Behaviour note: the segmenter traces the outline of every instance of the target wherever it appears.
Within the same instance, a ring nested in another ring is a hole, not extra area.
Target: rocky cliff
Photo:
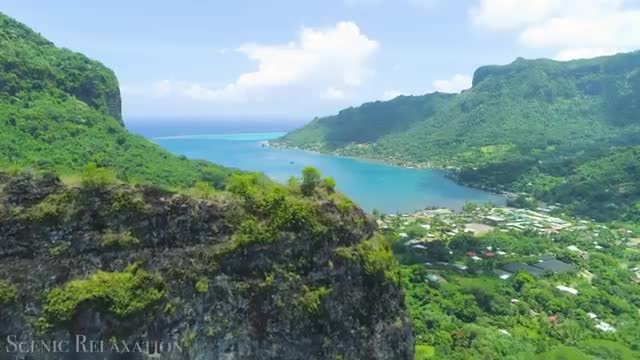
[[[36,349],[54,340],[71,344],[67,351],[30,354],[2,353],[24,359],[149,358],[143,344],[165,344],[159,355],[166,359],[413,359],[413,341],[390,252],[365,213],[337,194],[330,195],[319,192],[307,199],[269,183],[256,187],[257,176],[239,176],[229,186],[230,191],[173,192],[150,186],[133,187],[116,181],[107,181],[100,173],[83,175],[82,181],[64,185],[56,175],[25,172],[14,174],[0,173],[0,342],[10,351],[18,341],[37,340]],[[102,352],[89,354],[91,340],[102,340]]]

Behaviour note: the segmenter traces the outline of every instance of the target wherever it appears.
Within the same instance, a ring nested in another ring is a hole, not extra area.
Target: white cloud
[[[246,56],[257,63],[257,70],[239,75],[234,81],[223,86],[213,86],[199,82],[164,80],[153,83],[149,90],[150,95],[157,97],[181,97],[204,102],[235,103],[258,102],[278,96],[289,96],[293,94],[310,97],[322,97],[336,99],[345,95],[345,90],[360,87],[374,73],[369,64],[373,54],[379,49],[379,44],[362,33],[354,22],[339,22],[333,27],[320,29],[304,28],[300,31],[298,39],[283,45],[264,45],[252,43],[242,45],[236,51]],[[136,92],[129,87],[130,94]]]
[[[610,54],[622,51],[628,51],[640,48],[640,9],[630,8],[632,1],[616,0],[480,0],[478,5],[470,9],[470,15],[474,24],[493,30],[508,30],[517,32],[519,43],[530,48],[550,49],[556,52],[556,58],[566,60],[577,58]]]
[[[432,85],[435,91],[447,93],[458,93],[472,86],[472,77],[468,75],[460,74],[455,74],[451,79],[443,80],[438,80],[434,81]]]
[[[569,49],[561,50],[555,57],[555,59],[563,61],[577,59],[585,59],[614,54],[624,51],[622,49],[610,48],[573,48]]]

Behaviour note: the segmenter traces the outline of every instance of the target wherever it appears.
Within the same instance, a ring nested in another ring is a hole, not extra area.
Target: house
[[[544,270],[527,264],[519,263],[506,264],[502,269],[509,273],[514,274],[520,271],[524,271],[535,277],[540,277],[544,275]]]
[[[465,224],[465,226],[464,231],[467,232],[472,233],[475,235],[481,235],[489,232],[493,230],[495,228],[494,227],[487,225],[476,223],[468,223],[470,224]]]
[[[486,222],[490,224],[491,225],[498,225],[506,221],[506,220],[504,217],[491,215],[492,216],[487,216],[484,218]]]
[[[576,269],[575,265],[565,263],[556,259],[551,259],[549,260],[544,260],[538,263],[533,265],[534,266],[548,272],[557,273],[564,273],[572,271]]]
[[[573,288],[562,285],[559,285],[555,288],[563,292],[566,292],[573,295],[577,295],[579,293],[578,290]]]
[[[460,270],[464,271],[468,269],[468,266],[467,266],[463,264],[455,263],[457,264],[452,264],[452,266]]]
[[[595,325],[596,328],[602,331],[607,332],[616,332],[616,328],[611,325],[603,321],[600,321],[599,323]]]

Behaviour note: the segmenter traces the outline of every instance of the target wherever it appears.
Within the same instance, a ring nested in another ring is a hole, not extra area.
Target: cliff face
[[[105,184],[88,181],[76,186],[63,185],[55,175],[21,173],[16,175],[0,174],[0,340],[14,335],[18,340],[51,339],[75,341],[76,333],[94,339],[122,341],[130,345],[154,340],[176,345],[161,355],[166,359],[413,359],[413,342],[401,291],[397,285],[394,270],[387,262],[391,256],[375,233],[374,225],[360,209],[330,198],[300,201],[272,194],[246,196],[244,190],[197,197],[148,187],[132,187],[119,183]],[[35,359],[72,359],[74,353],[33,354]],[[121,354],[106,351],[95,358],[120,358]],[[77,358],[90,358],[81,348]],[[256,224],[261,231],[253,232],[251,224]],[[132,358],[145,357],[134,351]],[[270,238],[260,238],[266,232]]]

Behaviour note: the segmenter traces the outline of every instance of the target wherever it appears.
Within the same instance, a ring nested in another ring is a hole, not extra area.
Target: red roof
[[[488,257],[492,257],[496,255],[492,252],[487,251],[487,252],[484,253],[484,255]]]
[[[465,254],[469,256],[471,257],[476,256],[477,256],[477,253],[473,251],[469,251]]]

